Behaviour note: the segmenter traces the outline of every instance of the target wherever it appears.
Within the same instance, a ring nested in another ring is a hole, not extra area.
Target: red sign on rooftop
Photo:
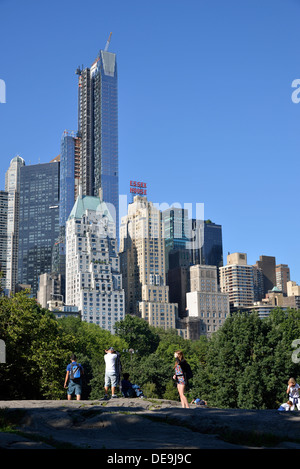
[[[147,195],[147,184],[144,182],[130,180],[130,193],[134,194],[143,195]]]

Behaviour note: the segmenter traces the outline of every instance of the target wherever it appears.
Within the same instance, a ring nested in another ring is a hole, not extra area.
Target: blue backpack
[[[71,363],[70,368],[70,379],[72,380],[76,379],[80,379],[81,375],[81,371],[80,368],[81,368],[80,364],[75,363]]]

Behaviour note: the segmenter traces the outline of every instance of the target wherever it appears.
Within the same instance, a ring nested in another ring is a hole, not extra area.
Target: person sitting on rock
[[[139,385],[133,384],[129,381],[129,376],[128,372],[123,374],[123,379],[121,383],[121,385],[122,393],[123,397],[144,397],[143,394],[142,390],[140,389]]]
[[[192,400],[191,404],[201,405],[205,405],[206,407],[207,403],[207,402],[202,399],[198,398],[196,398]]]
[[[277,409],[280,411],[290,411],[293,405],[293,402],[289,400],[285,403],[281,404],[279,408]]]

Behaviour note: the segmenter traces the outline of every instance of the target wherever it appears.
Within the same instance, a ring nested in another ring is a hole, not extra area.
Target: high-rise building
[[[52,259],[53,247],[59,233],[59,193],[60,163],[56,157],[52,162],[34,165],[24,166],[20,167],[20,207],[19,232],[18,283],[24,285],[30,285],[32,295],[36,296],[38,289],[39,275],[46,273],[50,273],[52,269]]]
[[[75,131],[69,131],[65,130],[61,138],[60,167],[60,193],[59,216],[59,225],[64,227],[73,207],[79,191],[80,175],[80,139]]]
[[[167,329],[176,327],[177,305],[169,302],[169,289],[165,281],[165,261],[164,234],[161,212],[145,197],[135,195],[133,203],[129,204],[127,216],[122,217],[120,231],[120,256],[126,300],[126,313],[139,315],[153,326]]]
[[[223,267],[223,253],[222,230],[222,226],[214,223],[209,220],[204,221],[200,220],[192,219],[192,239],[195,240],[191,243],[192,247],[192,264],[194,265],[198,264],[205,265],[214,265],[218,268]]]
[[[264,289],[263,296],[265,296],[268,292],[268,291],[272,290],[275,285],[276,287],[276,262],[275,257],[262,255],[259,260],[259,261],[256,262],[256,267],[260,268],[262,272],[263,276],[263,283]]]
[[[290,297],[294,297],[295,303],[295,308],[299,309],[300,311],[300,287],[296,282],[292,281],[288,281],[287,284],[287,296]]]
[[[256,265],[254,265],[253,268],[253,274],[254,294],[254,302],[258,302],[261,301],[264,297],[264,281],[262,269]]]
[[[253,266],[247,264],[247,255],[244,253],[235,253],[227,255],[227,265],[220,268],[220,284],[221,292],[229,294],[229,300],[231,309],[236,310],[252,306],[254,301],[254,285]]]
[[[188,217],[188,210],[176,207],[172,207],[167,209],[162,212],[162,218],[164,225],[164,234],[166,254],[166,268],[168,271],[169,261],[169,255],[170,251],[176,251],[188,249],[188,244],[190,233],[190,225]]]
[[[188,210],[176,207],[172,207],[162,212],[162,218],[164,231],[165,249],[165,260],[166,282],[169,287],[169,302],[178,304],[178,316],[184,316],[186,308],[186,294],[189,290],[189,267],[191,263],[191,253],[189,248],[190,234],[191,236],[190,225],[190,221],[188,217]]]
[[[287,284],[290,280],[290,270],[288,265],[284,264],[278,264],[280,265],[276,265],[275,272],[276,270],[276,285],[279,289],[279,290],[283,292],[284,295],[287,295]]]
[[[119,192],[118,169],[118,91],[116,54],[107,51],[107,47],[101,51],[91,67],[83,69],[78,68],[76,72],[79,77],[79,115],[78,124],[81,141],[80,164],[80,171],[82,191],[83,195],[98,196],[101,188],[103,199],[108,205],[116,224],[118,237],[119,215]]]
[[[198,318],[200,321],[200,334],[209,336],[221,327],[230,312],[229,303],[229,295],[226,293],[221,293],[218,288],[217,266],[200,265],[190,266],[190,292],[187,293],[187,302],[188,318]]]
[[[60,288],[60,293],[63,301],[65,298],[65,238],[66,222],[69,216],[79,193],[80,181],[80,150],[81,140],[78,136],[77,132],[65,130],[61,138],[60,155],[60,190],[59,213],[59,235],[55,242],[53,249],[52,264],[52,273],[55,279],[59,278],[61,283]],[[53,280],[49,285],[54,285]]]
[[[8,207],[7,230],[7,254],[6,277],[6,288],[10,294],[15,294],[18,276],[18,260],[19,238],[19,213],[20,209],[19,205],[20,199],[20,168],[25,166],[25,161],[18,155],[11,160],[9,168],[5,175],[5,190],[8,194]]]
[[[107,206],[101,197],[85,196],[80,193],[66,223],[66,304],[77,306],[81,314],[82,320],[96,324],[114,334],[114,324],[125,317],[125,302],[124,291],[122,287],[122,277],[120,273],[120,264],[117,249],[116,230],[115,225]]]
[[[8,193],[4,191],[0,190],[0,270],[1,274],[0,281],[0,287],[1,285],[0,291],[5,290],[6,281],[7,265],[7,231],[8,209]]]
[[[219,280],[219,269],[223,264],[222,227],[208,220],[188,219],[188,209],[172,208],[162,212],[165,228],[166,263],[167,283],[170,289],[170,301],[178,304],[178,313],[180,317],[186,316],[186,295],[190,290],[189,281],[190,265],[215,265],[217,269],[218,282]]]
[[[62,284],[61,275],[52,273],[44,273],[39,276],[39,287],[37,293],[37,300],[40,305],[44,308],[49,308],[49,303],[52,301],[58,301],[63,302],[62,288]]]

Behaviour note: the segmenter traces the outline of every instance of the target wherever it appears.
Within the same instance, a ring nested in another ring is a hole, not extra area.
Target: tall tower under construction
[[[118,237],[119,207],[118,147],[118,94],[116,54],[108,52],[111,33],[104,49],[100,51],[91,67],[77,69],[78,81],[78,115],[78,134],[81,139],[80,170],[80,182],[83,195],[98,196],[100,189],[104,201],[108,206],[115,221]]]

